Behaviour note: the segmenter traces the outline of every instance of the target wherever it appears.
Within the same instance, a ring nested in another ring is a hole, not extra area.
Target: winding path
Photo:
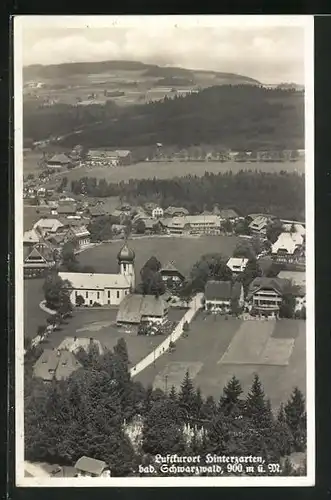
[[[170,335],[159,345],[150,353],[136,365],[130,369],[130,374],[132,378],[137,375],[147,367],[151,365],[154,361],[165,353],[169,348],[170,342],[174,342],[180,338],[183,333],[183,326],[186,321],[190,323],[194,317],[197,311],[202,307],[203,294],[199,293],[195,295],[189,304],[189,308],[181,320]]]

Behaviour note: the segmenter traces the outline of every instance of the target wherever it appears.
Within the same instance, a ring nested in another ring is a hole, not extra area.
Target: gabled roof
[[[69,203],[67,204],[59,205],[57,210],[58,214],[75,214],[77,210],[77,206],[73,204],[69,204]]]
[[[120,274],[110,274],[88,273],[78,273],[60,272],[59,275],[63,280],[68,280],[72,285],[73,289],[82,290],[86,289],[103,290],[106,288],[124,289],[128,289],[130,287],[130,283],[128,281],[127,276]]]
[[[168,262],[167,264],[160,269],[160,273],[166,274],[169,273],[176,273],[180,274],[184,279],[184,276],[175,266],[172,262]]]
[[[232,209],[222,209],[219,214],[221,218],[226,219],[234,219],[238,217],[238,214]]]
[[[260,277],[256,277],[252,282],[249,288],[248,299],[250,299],[254,294],[260,290],[273,290],[279,295],[283,294],[286,287],[289,283],[288,279],[283,279],[276,277],[277,278]]]
[[[232,272],[243,272],[245,269],[249,259],[240,257],[239,258],[233,257],[231,257],[228,261],[226,266],[230,268]]]
[[[68,232],[70,232],[77,238],[90,236],[90,232],[88,230],[85,225],[75,227],[75,226],[69,228]]]
[[[33,227],[33,229],[26,231],[25,232],[23,236],[23,243],[38,243],[40,240],[41,236],[39,232],[35,229]]]
[[[205,289],[205,296],[206,300],[230,300],[232,296],[232,285],[230,281],[217,281],[211,280],[207,282]]]
[[[279,236],[276,242],[272,246],[272,253],[276,253],[279,251],[284,251],[289,254],[293,254],[296,249],[302,246],[304,241],[303,237],[300,233],[296,233],[282,232]]]
[[[257,217],[253,219],[251,223],[249,224],[249,228],[255,230],[259,231],[263,229],[268,225],[269,219],[268,217],[264,216],[257,216]]]
[[[95,339],[91,340],[90,338],[84,337],[66,337],[60,344],[57,349],[60,350],[66,350],[71,352],[75,354],[75,353],[81,349],[87,352],[89,351],[90,346],[96,347],[100,355],[103,355],[104,351],[104,348],[99,340]]]
[[[41,218],[33,225],[34,229],[39,228],[51,232],[56,232],[59,228],[63,227],[63,225],[58,219],[50,218]]]
[[[34,365],[33,369],[33,373],[35,377],[41,378],[45,381],[50,381],[54,379],[59,380],[67,379],[71,374],[82,366],[71,352],[65,350],[61,351],[57,350],[45,349]]]
[[[85,456],[83,456],[76,462],[75,467],[77,470],[100,476],[105,468],[107,468],[107,466],[106,462]]]
[[[168,208],[164,210],[164,213],[168,215],[172,215],[175,213],[182,213],[183,215],[187,215],[189,214],[188,210],[183,207],[177,207],[169,206]]]
[[[61,154],[57,154],[52,157],[49,161],[50,162],[54,163],[67,164],[71,162],[70,158],[64,154],[62,152]]]
[[[161,297],[157,297],[153,295],[148,295],[132,294],[125,297],[120,304],[117,316],[117,322],[130,323],[140,323],[143,316],[148,316],[163,317],[168,307],[165,301]]]

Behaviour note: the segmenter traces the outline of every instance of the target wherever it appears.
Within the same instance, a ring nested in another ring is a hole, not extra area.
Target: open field
[[[148,259],[152,256],[158,258],[162,265],[167,264],[170,260],[184,275],[188,275],[193,265],[203,254],[208,253],[218,252],[226,256],[231,256],[237,243],[240,239],[235,236],[213,236],[187,237],[153,237],[148,238],[134,239],[129,241],[129,246],[135,251],[136,257],[135,265],[136,273],[136,278],[138,281],[140,270]],[[123,245],[123,241],[115,241],[110,243],[106,243],[86,250],[79,255],[79,260],[82,265],[89,265],[93,266],[96,272],[112,273],[117,271],[117,254]]]
[[[170,389],[172,385],[178,388],[187,369],[195,384],[200,387],[204,396],[211,395],[218,399],[225,384],[234,375],[240,380],[245,396],[250,388],[254,373],[258,373],[263,384],[267,397],[269,397],[274,408],[278,408],[281,402],[286,401],[296,385],[306,394],[306,341],[305,322],[296,320],[284,320],[264,322],[250,321],[244,323],[240,320],[234,319],[227,320],[213,316],[208,316],[205,320],[203,314],[199,314],[191,324],[191,330],[186,338],[182,337],[177,342],[176,350],[172,353],[167,353],[156,361],[155,367],[151,366],[138,375],[137,379],[145,385],[152,384],[157,387]],[[244,347],[250,344],[250,339],[254,345],[259,344],[258,355],[253,356],[245,362],[243,358]],[[224,363],[224,353],[232,351],[231,357]],[[248,337],[243,346],[243,333]]]
[[[207,172],[215,173],[216,174],[231,171],[235,174],[241,170],[258,170],[268,172],[278,172],[283,171],[304,173],[305,169],[305,162],[303,160],[295,162],[267,163],[258,162],[254,163],[222,162],[180,162],[176,161],[170,162],[143,162],[127,166],[109,167],[85,167],[64,172],[63,175],[67,176],[69,181],[78,179],[85,176],[95,177],[99,179],[105,178],[109,182],[117,183],[122,181],[126,182],[132,179],[144,179],[157,177],[159,179],[164,179],[176,177],[182,177],[187,175],[202,176]]]
[[[130,362],[135,365],[164,340],[165,336],[137,336],[137,327],[118,327],[116,323],[117,309],[86,309],[76,310],[73,317],[66,324],[62,325],[60,330],[53,332],[43,344],[46,348],[55,348],[67,337],[77,336],[87,338],[93,338],[100,341],[107,348],[112,349],[120,338],[124,338],[127,344]],[[184,314],[186,310],[171,309],[169,312],[169,320],[175,321],[179,321]]]
[[[43,311],[39,308],[39,304],[44,298],[44,296],[42,288],[44,281],[43,279],[30,279],[28,280],[24,280],[24,337],[29,338],[34,338],[37,334],[38,326],[45,326],[48,314]]]

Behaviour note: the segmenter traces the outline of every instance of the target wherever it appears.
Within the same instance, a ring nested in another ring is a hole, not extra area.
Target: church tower
[[[117,256],[120,269],[120,274],[127,276],[129,282],[132,290],[135,286],[135,273],[134,266],[135,254],[133,250],[128,247],[126,242],[120,251]]]

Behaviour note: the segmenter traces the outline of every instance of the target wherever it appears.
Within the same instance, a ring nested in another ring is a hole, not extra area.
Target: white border
[[[15,260],[17,264],[15,270],[15,377],[16,417],[15,426],[16,444],[16,486],[23,487],[182,487],[200,487],[217,486],[221,487],[292,486],[313,486],[315,482],[315,327],[314,224],[314,25],[314,16],[266,16],[257,16],[30,16],[14,16],[14,112],[15,166],[14,171],[15,193]],[[307,443],[307,476],[287,478],[279,477],[263,477],[245,478],[241,477],[211,478],[184,477],[156,478],[132,477],[118,478],[24,478],[24,446],[23,361],[24,357],[23,268],[20,264],[23,259],[22,237],[23,233],[23,154],[22,113],[23,89],[22,80],[22,32],[23,24],[30,29],[53,27],[103,27],[116,26],[129,27],[143,24],[150,25],[169,23],[173,25],[177,23],[186,27],[206,26],[211,27],[227,26],[232,27],[296,26],[303,27],[305,31],[305,139],[306,158],[305,162],[306,184],[306,226],[307,230],[306,251],[307,261],[306,265],[307,287],[306,357]]]

